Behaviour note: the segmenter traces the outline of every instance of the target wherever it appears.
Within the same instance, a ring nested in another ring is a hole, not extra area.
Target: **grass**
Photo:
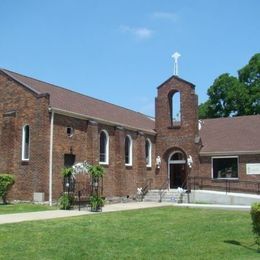
[[[257,251],[252,234],[250,216],[248,212],[213,210],[166,207],[161,208],[97,214],[71,218],[0,225],[0,259],[181,259],[259,259],[260,255]]]
[[[16,204],[8,204],[6,205],[0,204],[0,214],[6,214],[17,213],[32,212],[49,210],[56,209],[55,207],[50,207],[46,205],[35,204],[27,203],[18,203]]]

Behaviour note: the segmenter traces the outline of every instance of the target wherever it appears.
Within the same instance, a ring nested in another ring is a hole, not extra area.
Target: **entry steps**
[[[176,189],[167,189],[165,190],[149,190],[145,196],[144,195],[143,201],[150,202],[164,202],[183,203],[188,203],[188,194],[186,193],[181,193]]]

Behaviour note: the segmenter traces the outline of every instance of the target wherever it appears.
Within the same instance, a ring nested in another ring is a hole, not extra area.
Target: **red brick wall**
[[[0,131],[0,172],[6,172],[14,174],[16,179],[15,185],[13,186],[11,196],[13,199],[28,200],[33,200],[33,192],[46,192],[48,189],[48,184],[46,178],[48,175],[48,166],[49,152],[49,126],[48,103],[48,96],[37,97],[32,92],[21,86],[16,82],[10,79],[3,74],[0,74]],[[27,162],[22,162],[21,157],[22,129],[25,124],[29,124],[30,128],[30,160]],[[9,111],[17,111],[10,116]]]
[[[144,185],[146,181],[146,176],[153,176],[152,168],[148,169],[146,168],[145,157],[145,138],[148,136],[153,143],[153,151],[155,150],[154,141],[154,137],[145,135],[145,134],[127,130],[122,128],[108,125],[100,124],[96,122],[72,118],[68,116],[55,114],[54,124],[53,177],[53,197],[57,198],[62,191],[62,183],[61,170],[63,166],[65,153],[71,153],[76,155],[76,162],[81,162],[85,160],[91,164],[99,164],[99,152],[100,132],[105,129],[109,135],[109,164],[104,166],[106,173],[104,179],[104,183],[103,187],[105,196],[135,196],[137,188]],[[125,166],[124,148],[125,138],[126,135],[130,135],[133,143],[133,162],[132,166]],[[67,136],[66,129],[68,126],[72,127],[76,130],[74,134],[71,138]],[[154,161],[154,152],[153,154],[153,163]]]

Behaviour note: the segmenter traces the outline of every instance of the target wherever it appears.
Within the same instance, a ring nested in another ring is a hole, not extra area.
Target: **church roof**
[[[153,119],[141,113],[137,112],[100,100],[67,89],[29,77],[8,70],[2,69],[0,70],[6,74],[14,80],[18,82],[31,91],[38,95],[44,94],[48,93],[50,97],[50,107],[62,111],[66,111],[74,114],[80,115],[93,120],[101,121],[116,125],[138,130],[154,134],[155,123]]]
[[[245,116],[226,118],[208,119],[202,120],[202,127],[200,131],[200,135],[202,142],[203,147],[200,152],[201,155],[210,155],[245,154],[256,153],[260,154],[260,115],[253,115],[251,116]]]

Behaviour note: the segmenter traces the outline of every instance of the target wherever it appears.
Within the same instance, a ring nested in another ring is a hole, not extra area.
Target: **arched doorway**
[[[178,150],[179,151],[174,151],[174,152],[170,154],[168,161],[168,173],[169,181],[170,181],[169,185],[171,189],[177,188],[179,187],[186,188],[186,178],[187,172],[186,161],[186,157],[183,152]]]

